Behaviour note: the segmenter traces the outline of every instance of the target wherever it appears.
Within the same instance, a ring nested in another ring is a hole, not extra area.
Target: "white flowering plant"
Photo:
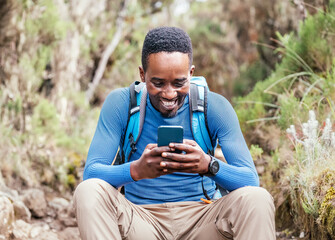
[[[301,217],[300,211],[301,207],[306,214],[304,218],[308,219],[311,215],[311,219],[322,229],[321,233],[328,232],[331,236],[335,236],[335,207],[332,203],[335,198],[335,192],[334,188],[335,184],[335,135],[332,124],[330,119],[328,118],[321,124],[317,121],[316,116],[314,111],[309,111],[309,118],[307,122],[302,124],[301,128],[296,129],[295,125],[291,125],[286,131],[295,149],[296,154],[295,160],[286,170],[286,175],[290,185],[290,194],[296,215]]]
[[[315,113],[312,109],[309,113],[309,120],[305,123],[302,124],[302,133],[298,134],[294,125],[291,125],[286,131],[297,151],[298,146],[301,145],[304,147],[304,154],[302,155],[302,159],[298,159],[303,163],[312,166],[316,164],[321,164],[331,157],[334,152],[335,148],[335,134],[332,130],[332,126],[331,122],[328,117],[319,129],[319,123],[316,119]]]

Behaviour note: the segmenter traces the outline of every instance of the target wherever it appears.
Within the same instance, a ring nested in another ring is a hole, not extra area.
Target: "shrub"
[[[298,224],[309,230],[314,230],[311,234],[315,235],[319,231],[320,235],[318,239],[327,239],[327,236],[335,237],[335,223],[334,219],[335,207],[335,196],[334,192],[335,180],[335,157],[335,134],[332,130],[332,125],[329,118],[325,120],[324,124],[320,125],[316,118],[314,111],[309,111],[309,120],[301,125],[301,131],[297,131],[294,125],[287,129],[293,145],[295,149],[295,161],[288,165],[286,173],[288,179],[282,181],[289,181],[291,198],[293,199],[293,209],[299,217],[295,218]],[[301,208],[306,217],[301,217],[302,212]],[[315,228],[315,222],[317,225],[318,231]]]

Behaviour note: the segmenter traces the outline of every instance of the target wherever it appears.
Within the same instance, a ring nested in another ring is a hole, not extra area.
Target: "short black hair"
[[[187,53],[189,58],[189,62],[190,68],[192,64],[193,53],[191,40],[187,33],[183,30],[179,28],[175,27],[160,27],[152,29],[148,32],[146,36],[143,44],[142,53],[142,66],[144,71],[146,71],[148,66],[148,58],[150,54],[162,52],[178,52]]]

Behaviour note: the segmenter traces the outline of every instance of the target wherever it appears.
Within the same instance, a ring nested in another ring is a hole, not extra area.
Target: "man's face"
[[[185,98],[189,91],[190,85],[190,79],[194,70],[194,65],[189,69],[189,61],[188,54],[179,52],[160,52],[158,53],[150,54],[148,58],[148,65],[147,70],[145,73],[142,67],[139,68],[142,81],[146,83],[147,89],[151,103],[154,107],[157,110],[165,117],[173,117],[177,114],[177,110],[183,105]]]

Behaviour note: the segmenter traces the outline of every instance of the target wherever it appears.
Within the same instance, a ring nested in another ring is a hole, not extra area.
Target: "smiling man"
[[[265,189],[259,187],[259,179],[251,156],[240,129],[237,117],[231,105],[223,96],[209,92],[207,98],[207,125],[212,142],[218,141],[227,162],[218,161],[196,142],[192,133],[191,116],[189,103],[190,81],[195,68],[192,64],[192,45],[189,37],[182,29],[171,27],[161,27],[149,31],[144,41],[142,52],[142,65],[139,69],[139,75],[147,90],[147,98],[142,132],[136,144],[136,150],[125,164],[111,165],[126,134],[130,97],[130,88],[117,89],[111,92],[103,105],[95,134],[90,147],[84,172],[84,181],[77,187],[74,198],[79,229],[82,239],[247,239],[275,239],[274,212],[273,199]],[[182,126],[184,130],[184,142],[157,147],[157,128],[162,125],[173,125]],[[230,192],[223,196],[216,190],[217,185]],[[215,198],[209,204],[201,201],[204,197]],[[124,186],[124,196],[116,189]],[[175,153],[176,149],[183,153]]]
[[[189,79],[193,74],[194,66],[189,67],[189,59],[188,55],[180,52],[159,52],[148,56],[148,62],[150,62],[150,68],[145,70],[140,66],[140,76],[142,81],[145,82],[149,93],[150,101],[154,108],[160,112],[165,117],[174,117],[177,113],[178,109],[182,107],[185,99],[189,91],[190,83]]]

